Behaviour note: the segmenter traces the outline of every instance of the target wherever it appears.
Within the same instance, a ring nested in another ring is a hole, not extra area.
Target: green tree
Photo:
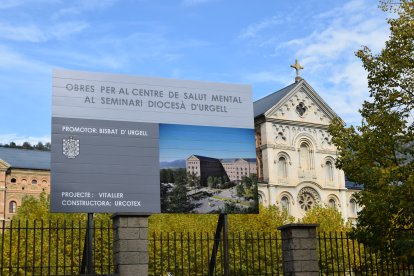
[[[71,213],[73,214],[57,213],[50,213],[49,208],[50,204],[48,195],[42,193],[39,197],[25,196],[12,221],[9,222],[0,238],[0,243],[4,245],[2,250],[4,264],[11,264],[11,268],[5,267],[3,271],[11,275],[39,275],[39,267],[44,266],[45,260],[50,260],[51,274],[56,275],[62,275],[66,274],[74,268],[76,274],[82,260],[83,244],[85,239],[87,214]],[[95,231],[94,229],[95,243],[101,245],[95,248],[95,260],[96,269],[98,274],[103,273],[101,264],[104,265],[109,263],[112,257],[111,252],[107,249],[112,242],[111,223],[110,218],[108,214],[95,214],[94,219]],[[23,267],[30,263],[26,269]],[[17,250],[20,244],[20,251]],[[39,246],[42,239],[43,243]]]
[[[43,151],[47,150],[47,149],[43,144],[43,143],[39,141],[35,147],[35,149]]]
[[[213,186],[214,181],[212,176],[208,176],[207,181],[208,187],[212,188]]]
[[[222,188],[223,180],[222,182],[222,177],[217,177],[217,181],[216,184],[217,182],[217,187],[220,188]]]
[[[161,169],[160,172],[160,182],[163,183],[168,183],[168,173],[166,169]]]
[[[194,209],[194,205],[192,204],[191,203],[187,195],[186,181],[187,181],[185,175],[180,175],[180,177],[176,179],[175,185],[170,194],[169,195],[168,199],[167,212],[174,213],[186,213],[190,212]]]
[[[168,188],[167,186],[162,184],[162,181],[160,184],[160,193],[161,211],[163,212],[167,212],[168,208],[168,196],[169,196],[168,192]]]
[[[33,149],[32,145],[28,142],[24,142],[22,145],[22,148],[25,149]]]
[[[389,39],[379,54],[373,54],[367,46],[355,53],[362,61],[364,67],[368,73],[368,82],[371,100],[364,103],[360,112],[362,116],[361,127],[346,127],[342,125],[339,119],[333,121],[329,129],[333,142],[338,148],[339,157],[336,163],[337,167],[343,169],[350,180],[362,184],[364,189],[357,197],[358,204],[363,207],[358,216],[357,227],[354,232],[357,238],[362,242],[374,248],[393,252],[395,256],[401,257],[414,263],[414,151],[413,118],[414,96],[414,2],[409,0],[403,0],[397,5],[390,6],[386,3],[382,5],[383,10],[397,13],[388,20],[391,30]]]
[[[191,187],[199,188],[200,186],[200,177],[198,176],[194,173],[187,173],[187,184]]]
[[[305,216],[299,221],[302,223],[314,223],[319,224],[318,231],[321,232],[340,232],[344,231],[346,232],[350,230],[350,225],[345,223],[343,219],[342,215],[336,208],[328,207],[316,206],[306,212]]]
[[[245,193],[244,185],[242,184],[238,184],[236,187],[236,192],[238,197],[244,197]]]
[[[51,151],[51,144],[52,143],[48,142],[44,144],[46,145],[45,146],[48,151]]]

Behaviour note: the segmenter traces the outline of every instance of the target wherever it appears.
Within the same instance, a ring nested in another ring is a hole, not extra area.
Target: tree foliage
[[[18,145],[14,142],[10,142],[9,144],[0,144],[0,147],[12,148],[25,149],[35,150],[44,151],[50,151],[51,149],[51,144],[52,143],[48,142],[44,144],[42,142],[38,142],[36,145],[32,145],[28,142],[24,142],[22,145]]]
[[[39,197],[25,196],[12,221],[8,222],[0,236],[0,243],[2,243],[3,271],[9,275],[68,275],[79,274],[79,270],[82,260],[86,230],[86,224],[87,218],[86,214],[75,213],[71,214],[61,213],[49,213],[49,195],[42,193]],[[95,269],[98,274],[108,272],[107,268],[103,266],[110,263],[112,258],[110,247],[112,243],[112,226],[108,214],[94,214],[94,241],[97,246],[94,250],[95,262]]]
[[[328,207],[316,206],[306,212],[305,216],[300,220],[301,223],[312,224],[319,224],[319,227],[316,229],[320,232],[346,232],[350,230],[350,225],[345,223],[343,219],[342,215],[336,208]]]
[[[165,232],[209,232],[211,233],[215,231],[217,225],[218,215],[214,214],[155,214],[150,216],[149,221],[149,233],[162,231]],[[266,207],[261,206],[260,209],[259,214],[229,214],[228,217],[229,231],[234,232],[275,232],[279,226],[296,221],[292,216],[290,216],[285,212],[280,211],[280,209],[274,206]]]
[[[413,121],[414,89],[414,1],[404,0],[398,5],[394,5],[391,11],[386,2],[383,6],[383,10],[397,13],[388,20],[390,27],[390,36],[380,54],[373,54],[368,47],[364,47],[356,53],[368,73],[368,84],[370,91],[370,101],[365,101],[360,112],[362,116],[362,124],[358,127],[344,127],[339,119],[334,120],[329,130],[334,144],[338,147],[339,155],[336,165],[343,170],[350,180],[362,184],[364,189],[357,197],[358,203],[363,207],[358,216],[357,228],[354,233],[359,240],[371,247],[392,252],[398,257],[414,260],[414,240],[413,236],[414,226],[414,149]]]

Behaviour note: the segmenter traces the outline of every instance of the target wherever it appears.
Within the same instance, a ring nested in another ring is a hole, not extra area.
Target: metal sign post
[[[228,227],[227,214],[220,214],[219,217],[215,234],[214,241],[211,258],[209,264],[208,276],[213,276],[216,264],[216,260],[218,248],[220,241],[221,232],[223,232],[223,253],[222,251],[224,262],[224,275],[227,276],[229,275],[229,265],[228,242]]]
[[[86,231],[84,247],[83,254],[81,269],[80,275],[81,274],[94,274],[93,255],[92,248],[93,250],[93,213],[88,213],[87,227]]]

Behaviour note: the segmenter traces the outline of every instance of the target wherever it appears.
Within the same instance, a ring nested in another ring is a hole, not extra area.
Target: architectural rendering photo
[[[160,170],[161,202],[162,212],[175,213],[258,213],[257,170],[255,154],[254,133],[253,129],[224,128],[218,127],[160,124]]]

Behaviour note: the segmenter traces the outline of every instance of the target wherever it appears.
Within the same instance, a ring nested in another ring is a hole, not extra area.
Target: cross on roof
[[[304,69],[304,67],[300,65],[297,59],[296,58],[295,63],[294,65],[290,65],[290,67],[294,68],[296,71],[296,76],[295,80],[297,81],[301,79],[299,75],[299,70]]]

